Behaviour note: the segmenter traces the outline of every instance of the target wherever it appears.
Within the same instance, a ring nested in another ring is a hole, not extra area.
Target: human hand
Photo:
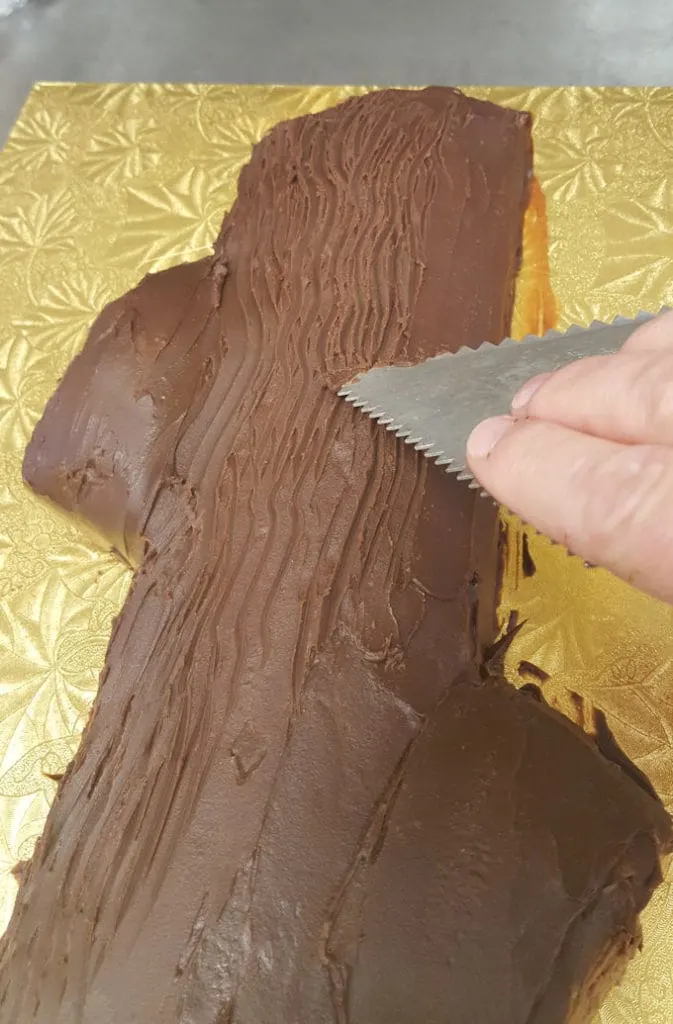
[[[673,311],[639,327],[616,355],[585,358],[552,373],[536,377],[523,387],[512,402],[511,415],[486,420],[476,427],[468,441],[468,466],[476,478],[491,495],[540,531],[592,563],[602,565],[643,590],[673,603]]]

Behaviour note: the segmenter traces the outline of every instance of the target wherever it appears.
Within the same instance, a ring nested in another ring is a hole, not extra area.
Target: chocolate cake
[[[494,638],[499,565],[497,518],[493,507],[336,398],[336,388],[359,369],[501,338],[508,332],[531,164],[529,117],[435,87],[421,92],[382,91],[277,127],[256,147],[211,257],[150,277],[103,312],[51,401],[28,447],[24,469],[29,484],[84,520],[137,569],[133,589],[114,628],[95,708],[22,881],[13,918],[0,948],[1,1024],[545,1024],[584,1020],[639,942],[638,915],[659,879],[659,853],[670,841],[668,820],[660,804],[561,716],[485,671],[482,652]]]

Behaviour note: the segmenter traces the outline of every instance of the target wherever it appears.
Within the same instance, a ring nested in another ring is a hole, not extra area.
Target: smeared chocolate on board
[[[211,257],[152,276],[103,312],[45,412],[26,454],[25,475],[30,484],[94,526],[139,571],[111,641],[95,708],[22,883],[0,958],[1,1024],[384,1024],[473,1024],[545,1024],[584,1019],[639,940],[637,916],[659,878],[658,853],[670,834],[663,809],[562,717],[475,668],[494,637],[499,559],[495,509],[335,397],[334,381],[364,366],[414,358],[507,335],[531,161],[529,118],[443,89],[380,92],[278,127],[256,148]]]
[[[531,677],[541,684],[543,684],[549,680],[549,674],[543,669],[528,660],[521,660],[518,665],[517,671],[522,678]]]
[[[616,764],[650,795],[656,798],[656,791],[645,774],[628,756],[619,744],[607,721],[605,713],[602,709],[594,707],[592,711],[593,736],[599,749],[604,756]]]
[[[524,532],[521,539],[521,559],[523,576],[527,578],[534,576],[536,569],[535,563],[530,551],[530,544],[528,534]]]

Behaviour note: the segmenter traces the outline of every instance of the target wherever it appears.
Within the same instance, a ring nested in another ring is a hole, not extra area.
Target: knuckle
[[[656,317],[637,328],[624,344],[622,351],[629,352],[645,351],[654,348],[664,348],[667,344],[673,346],[673,311],[669,311]]]
[[[649,393],[648,407],[643,411],[651,417],[654,429],[661,432],[663,440],[673,439],[673,368],[667,359],[668,366],[654,366],[650,372],[651,385]]]
[[[668,512],[673,502],[673,469],[670,453],[652,446],[628,446],[610,455],[598,466],[584,467],[585,480],[579,484],[578,493],[584,495],[575,526],[575,541],[582,540],[582,547],[604,559],[619,558],[627,544],[644,553],[652,544],[657,544],[661,528],[668,522]]]

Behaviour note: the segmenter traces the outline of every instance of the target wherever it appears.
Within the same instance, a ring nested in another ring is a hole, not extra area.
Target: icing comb
[[[477,486],[466,467],[466,444],[472,429],[483,419],[509,412],[511,400],[522,385],[535,375],[552,371],[582,357],[615,353],[641,324],[653,318],[653,314],[641,313],[633,319],[617,318],[611,325],[596,321],[586,328],[574,326],[564,332],[550,331],[541,336],[530,335],[519,341],[509,338],[497,344],[487,342],[474,349],[464,347],[453,353],[445,353],[411,366],[374,367],[340,389],[339,393],[345,400],[444,468]]]

